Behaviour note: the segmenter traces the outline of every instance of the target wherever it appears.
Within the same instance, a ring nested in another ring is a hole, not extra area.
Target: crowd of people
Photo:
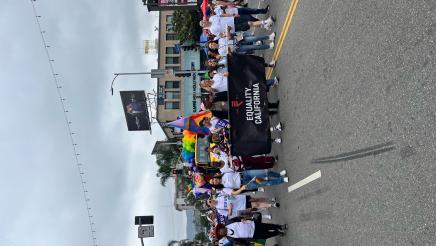
[[[257,51],[262,50],[274,49],[275,33],[273,32],[267,35],[253,35],[251,28],[261,28],[269,31],[276,20],[272,17],[258,19],[252,15],[268,15],[269,7],[259,9],[251,9],[239,1],[224,0],[218,1],[209,1],[207,15],[199,24],[208,35],[208,41],[205,45],[208,50],[208,59],[205,64],[209,71],[209,79],[200,81],[201,88],[210,93],[202,102],[201,108],[212,113],[212,117],[205,117],[199,122],[199,126],[208,128],[210,133],[207,137],[212,146],[204,148],[213,157],[208,168],[197,167],[190,175],[201,175],[207,185],[210,189],[206,196],[202,197],[208,207],[207,217],[211,225],[211,236],[216,245],[251,245],[255,243],[272,237],[285,235],[288,225],[280,225],[263,223],[261,219],[271,219],[271,215],[267,211],[268,207],[278,209],[280,205],[276,198],[253,196],[257,192],[265,192],[265,187],[282,184],[289,181],[286,170],[276,172],[271,170],[277,162],[278,158],[273,156],[232,156],[229,135],[230,124],[228,118],[229,105],[227,96],[229,71],[227,69],[227,57],[233,54],[253,54]],[[266,86],[270,87],[279,86],[279,78],[275,77],[265,81]],[[268,104],[270,115],[276,113],[280,102]],[[273,131],[281,131],[282,125],[279,123],[269,130]],[[265,63],[265,67],[275,67],[275,61]],[[280,137],[271,140],[276,143],[281,143]]]

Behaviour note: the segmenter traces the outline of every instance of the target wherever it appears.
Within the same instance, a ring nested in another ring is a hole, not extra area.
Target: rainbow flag
[[[200,127],[195,121],[195,120],[189,117],[187,118],[182,117],[182,118],[179,119],[172,122],[167,123],[167,126],[178,128],[190,131],[194,133],[203,135],[207,135],[210,133],[208,129],[203,127]]]
[[[264,182],[264,179],[257,177],[255,177],[255,181],[257,184],[261,184],[260,183]]]
[[[248,185],[253,182],[257,183],[255,184],[260,184],[266,180],[263,179],[258,177],[254,177],[245,185]]]

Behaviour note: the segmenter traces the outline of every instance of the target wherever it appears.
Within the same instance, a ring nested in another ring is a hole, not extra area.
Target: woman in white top
[[[222,37],[226,35],[227,32],[233,32],[231,33],[242,31],[246,31],[253,27],[269,29],[271,28],[275,21],[275,19],[271,17],[265,20],[260,20],[250,15],[245,15],[223,16],[223,17],[215,15],[210,17],[209,20],[201,20],[199,24],[203,29],[208,29],[210,33],[218,37]]]
[[[267,186],[278,185],[289,181],[288,177],[286,177],[286,171],[284,170],[280,173],[275,172],[270,170],[246,170],[242,172],[228,172],[221,175],[217,175],[209,180],[209,184],[211,184],[214,188],[223,190],[221,191],[230,195],[235,196],[240,194],[246,190],[255,190],[261,187]]]
[[[214,9],[215,15],[222,16],[226,16],[245,15],[249,15],[264,14],[268,13],[269,9],[269,4],[266,8],[260,9],[256,9],[244,7],[225,6],[221,5],[215,5]]]
[[[212,52],[216,52],[222,57],[232,53],[243,54],[248,54],[253,52],[251,51],[260,50],[273,49],[274,47],[275,33],[268,35],[255,36],[246,34],[244,34],[232,37],[230,40],[226,37],[219,38],[218,40],[206,42],[205,46]],[[265,44],[266,40],[270,42],[269,44]]]
[[[215,233],[217,240],[219,240],[224,237],[227,237],[228,240],[232,242],[242,242],[246,243],[258,239],[266,239],[280,235],[280,236],[284,236],[287,229],[287,225],[269,224],[251,220],[243,220],[235,218],[229,221],[228,225],[218,224],[215,228]]]
[[[200,87],[203,89],[213,93],[227,91],[228,89],[228,78],[227,80],[228,73],[226,72],[222,74],[220,73],[216,73],[211,80],[202,80],[200,83]]]
[[[230,196],[224,193],[219,193],[216,199],[207,199],[207,205],[213,208],[216,208],[219,213],[224,216],[228,216],[230,218],[240,216],[240,212],[247,212],[247,209],[251,211],[253,210],[269,208],[274,207],[279,207],[280,205],[275,200],[275,198],[270,200],[266,198],[253,198],[249,196],[245,195]]]

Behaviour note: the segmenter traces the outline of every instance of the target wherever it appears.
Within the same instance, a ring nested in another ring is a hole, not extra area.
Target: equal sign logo
[[[231,105],[233,108],[237,108],[241,106],[243,103],[243,101],[231,101]]]

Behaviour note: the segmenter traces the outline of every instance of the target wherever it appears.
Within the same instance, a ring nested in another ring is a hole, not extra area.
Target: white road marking
[[[321,172],[320,170],[314,173],[302,180],[296,183],[295,184],[288,187],[288,192],[291,192],[313,181],[317,179],[321,178]]]

